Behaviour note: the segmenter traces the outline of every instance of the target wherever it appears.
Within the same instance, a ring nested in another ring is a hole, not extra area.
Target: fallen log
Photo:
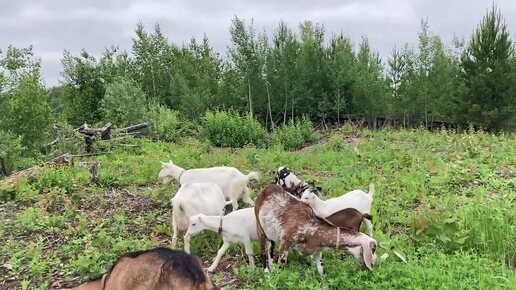
[[[101,137],[101,139],[106,140],[110,138],[111,131],[113,126],[112,123],[107,123],[104,127],[100,128],[89,128],[87,124],[85,124],[80,127],[79,128],[78,132],[85,135],[96,136],[99,132]]]
[[[145,123],[142,123],[134,125],[124,128],[122,128],[118,130],[117,131],[121,133],[128,133],[130,132],[140,130],[149,127],[149,125],[147,122],[143,122]]]

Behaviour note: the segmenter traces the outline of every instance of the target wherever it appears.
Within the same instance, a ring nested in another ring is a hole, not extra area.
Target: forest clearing
[[[515,289],[516,239],[515,134],[491,135],[483,132],[458,134],[444,131],[433,133],[423,130],[392,130],[376,131],[343,127],[316,144],[298,151],[286,151],[281,148],[262,149],[258,148],[227,149],[215,148],[208,143],[189,138],[181,144],[137,140],[138,148],[116,148],[104,156],[81,158],[99,161],[99,186],[89,185],[90,174],[86,168],[67,165],[44,169],[38,175],[18,183],[15,201],[4,202],[0,206],[1,222],[0,233],[4,240],[0,249],[1,289],[45,289],[79,284],[106,271],[118,255],[125,252],[157,246],[169,246],[171,237],[171,212],[170,199],[179,186],[177,182],[159,183],[157,177],[161,161],[173,160],[185,168],[195,168],[224,165],[234,166],[245,172],[255,170],[261,173],[261,181],[252,185],[251,198],[255,197],[261,187],[274,181],[272,172],[279,166],[286,164],[306,179],[315,179],[325,192],[325,199],[353,189],[366,189],[369,182],[376,182],[376,191],[372,212],[375,229],[374,235],[379,244],[377,264],[372,272],[360,270],[353,259],[341,251],[329,250],[324,252],[325,274],[320,278],[310,260],[291,253],[287,266],[265,275],[261,266],[249,267],[241,244],[231,246],[211,279],[218,285],[226,285],[231,289],[343,289],[400,289]],[[201,257],[206,267],[211,263],[221,243],[221,238],[215,233],[206,231],[192,238],[191,252]],[[257,246],[254,242],[254,252],[258,266]],[[177,247],[182,248],[182,235]],[[241,208],[249,205],[240,202]]]

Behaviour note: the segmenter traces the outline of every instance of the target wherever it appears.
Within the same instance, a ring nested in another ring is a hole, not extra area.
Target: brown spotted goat
[[[271,247],[274,247],[274,242],[280,241],[278,260],[279,265],[285,265],[287,261],[288,249],[295,248],[305,255],[312,255],[315,259],[318,272],[323,274],[322,257],[322,250],[327,248],[344,249],[348,250],[362,265],[371,271],[374,262],[373,258],[376,248],[376,241],[365,234],[353,230],[337,227],[328,221],[317,216],[310,206],[284,191],[282,187],[275,184],[269,184],[263,188],[261,192],[255,200],[255,212],[262,264],[265,268],[268,261],[268,268],[272,267]]]
[[[204,271],[200,260],[197,256],[191,255],[179,250],[174,250],[167,248],[160,247],[149,250],[133,252],[121,255],[109,271],[100,278],[84,283],[71,290],[125,290],[148,289],[164,290],[167,289],[188,289],[199,290],[218,289],[218,287],[212,282]]]

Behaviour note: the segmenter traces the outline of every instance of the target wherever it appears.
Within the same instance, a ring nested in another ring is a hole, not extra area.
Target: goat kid
[[[327,220],[336,226],[341,227],[339,228],[347,229],[358,232],[360,231],[360,228],[363,221],[366,220],[372,221],[372,216],[367,213],[363,213],[353,208],[346,208],[336,212],[325,218]]]
[[[173,210],[172,215],[172,221],[173,235],[171,245],[174,249],[176,245],[178,232],[183,233],[188,230],[189,222],[190,217],[201,213],[209,215],[216,215],[223,216],[226,203],[224,196],[221,189],[217,184],[210,182],[205,182],[201,183],[187,183],[183,184],[175,195],[171,200]],[[190,239],[186,237],[184,239],[184,250],[188,253],[190,253]]]
[[[286,191],[300,199],[302,192],[309,188],[314,188],[318,190],[314,192],[319,196],[322,189],[320,186],[316,186],[314,182],[307,182],[303,181],[296,176],[289,168],[285,166],[280,166],[277,170],[275,174],[275,178],[276,184],[282,186]]]
[[[353,208],[364,214],[371,214],[371,207],[375,191],[375,187],[372,182],[369,186],[369,192],[367,193],[361,190],[354,190],[342,195],[342,196],[325,200],[319,198],[315,190],[309,188],[302,193],[300,200],[310,205],[314,210],[318,216],[326,218],[336,212],[346,208]],[[373,231],[373,225],[371,220],[366,218],[364,221],[368,229],[368,235],[372,237]]]
[[[161,247],[143,251],[131,252],[120,256],[108,272],[100,278],[86,282],[74,288],[63,288],[60,290],[127,290],[150,289],[187,289],[198,290],[219,289],[210,279],[203,269],[201,260],[196,256],[188,254],[182,251]]]
[[[248,184],[250,180],[258,180],[260,175],[256,172],[250,172],[249,174],[245,175],[235,168],[226,166],[205,168],[187,169],[182,168],[176,165],[171,160],[167,163],[161,162],[161,169],[158,175],[158,178],[163,180],[164,183],[167,183],[171,177],[175,178],[180,184],[196,182],[211,182],[215,183],[221,188],[225,198],[229,200],[228,204],[232,204],[233,211],[238,208],[238,199],[242,198],[243,201],[252,206],[254,203],[249,194]]]
[[[266,266],[266,254],[269,268],[272,268],[271,246],[272,242],[280,241],[278,264],[283,265],[287,263],[288,250],[294,247],[304,255],[313,255],[316,261],[316,266],[319,273],[323,275],[322,252],[325,248],[346,249],[367,269],[372,270],[377,243],[374,239],[362,233],[337,227],[326,220],[318,217],[310,206],[294,197],[275,184],[271,184],[264,187],[256,199],[254,208],[257,225],[257,232],[260,243],[260,255],[263,265]],[[352,248],[358,248],[358,251]]]
[[[200,214],[190,217],[190,222],[187,233],[185,235],[185,239],[188,239],[206,229],[216,232],[223,236],[223,244],[219,250],[212,264],[208,269],[208,272],[213,272],[218,265],[223,255],[231,244],[236,243],[243,243],[251,266],[254,266],[254,262],[252,242],[258,240],[256,229],[256,221],[253,208],[245,208],[230,213],[222,217],[220,216],[209,216]]]

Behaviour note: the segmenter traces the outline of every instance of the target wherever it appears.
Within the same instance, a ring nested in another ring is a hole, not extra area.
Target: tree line
[[[438,120],[456,124],[472,124],[490,130],[510,130],[515,128],[516,102],[516,60],[514,44],[500,10],[494,6],[486,14],[467,41],[455,38],[450,46],[445,45],[439,36],[434,34],[425,20],[421,22],[417,45],[405,45],[393,48],[387,59],[382,59],[364,36],[357,44],[343,34],[327,35],[324,26],[308,21],[301,23],[296,31],[281,21],[272,35],[257,31],[252,22],[235,17],[230,27],[231,43],[224,57],[214,52],[206,35],[202,40],[194,39],[182,46],[169,42],[157,24],[150,32],[139,22],[136,27],[131,51],[125,51],[112,45],[98,58],[83,50],[78,56],[65,51],[62,61],[61,85],[47,89],[43,84],[39,59],[35,57],[32,48],[8,47],[0,56],[0,122],[1,154],[15,150],[33,150],[51,135],[52,125],[59,122],[75,126],[85,123],[96,124],[107,119],[119,126],[145,118],[149,113],[167,109],[175,112],[179,118],[198,123],[208,110],[230,110],[251,115],[269,129],[305,115],[314,122],[339,121],[347,115],[362,116],[369,120],[381,117],[391,120],[396,125],[409,127]]]

